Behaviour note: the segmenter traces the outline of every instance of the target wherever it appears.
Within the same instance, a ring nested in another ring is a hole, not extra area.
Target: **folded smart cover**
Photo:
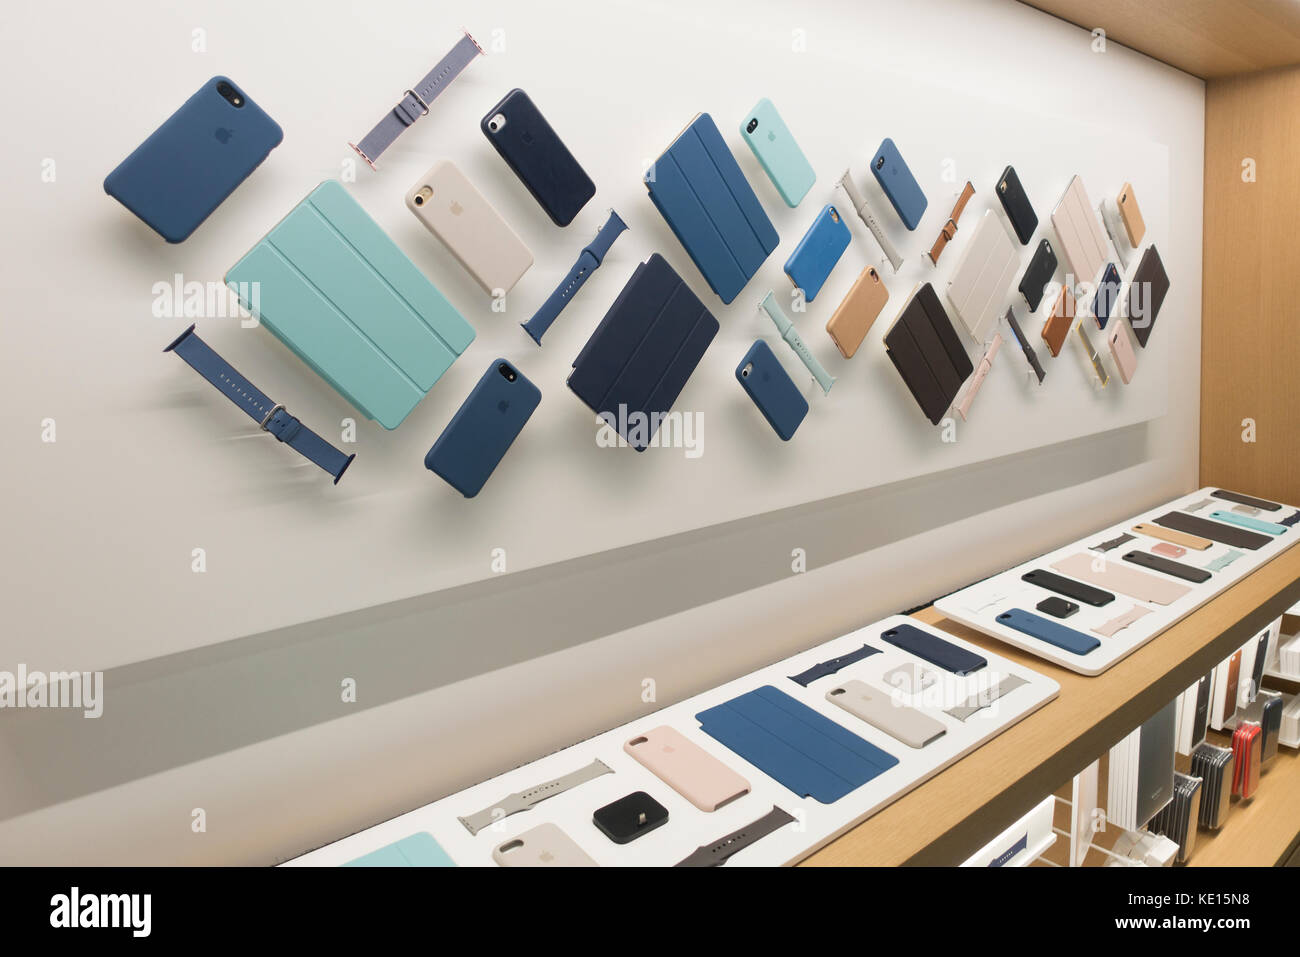
[[[1177,511],[1172,511],[1152,520],[1155,524],[1233,547],[1256,550],[1273,540],[1267,535]]]
[[[718,322],[661,255],[655,253],[637,268],[575,360],[567,381],[570,389],[597,414],[606,414],[627,443],[641,452],[649,445],[663,416],[669,411],[719,328]]]
[[[828,205],[823,208],[789,257],[785,265],[785,272],[795,286],[802,291],[806,302],[812,302],[850,242],[851,233],[834,205]]]
[[[1170,282],[1157,249],[1153,245],[1147,247],[1134,273],[1129,286],[1127,315],[1131,326],[1140,345],[1145,349],[1154,324],[1170,287]]]
[[[998,615],[996,621],[1015,630],[1039,639],[1077,655],[1085,655],[1100,646],[1100,640],[1069,627],[1018,608],[1012,608]]]
[[[476,336],[472,327],[337,181],[326,181],[316,188],[225,274],[226,283],[273,333],[363,414],[390,430],[398,426]]]
[[[963,383],[975,369],[931,284],[924,283],[916,289],[899,316],[884,337],[887,353],[925,415],[936,426],[955,398]]]
[[[455,863],[429,832],[419,832],[345,863],[345,867],[456,867]]]
[[[1077,282],[1093,282],[1106,262],[1106,241],[1102,228],[1080,177],[1075,175],[1051,216],[1068,264]]]
[[[925,661],[958,675],[967,675],[982,669],[987,665],[987,660],[975,653],[921,629],[905,624],[901,624],[882,633],[881,639]]]
[[[808,412],[808,403],[765,341],[760,339],[754,342],[735,370],[736,378],[772,428],[782,440],[789,441]]]
[[[1013,240],[992,210],[987,210],[963,251],[948,286],[948,297],[961,321],[977,342],[983,341],[990,327],[995,324],[1008,287],[1018,267],[1018,255]]]
[[[824,804],[833,803],[897,764],[899,760],[774,687],[766,685],[695,715],[703,731],[800,797],[809,797]]]
[[[647,171],[645,180],[650,197],[715,293],[727,304],[732,301],[779,243],[779,237],[709,114],[701,112]]]

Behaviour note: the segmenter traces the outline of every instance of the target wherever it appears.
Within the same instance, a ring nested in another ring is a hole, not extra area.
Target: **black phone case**
[[[1220,489],[1210,493],[1213,497],[1243,505],[1269,511],[1277,511],[1281,509],[1280,504]]]
[[[1058,259],[1048,239],[1042,239],[1039,244],[1020,282],[1018,288],[1027,303],[1031,313],[1037,310],[1042,300],[1045,286],[1050,281],[1058,266]]]
[[[598,809],[593,814],[593,824],[613,842],[619,844],[626,844],[661,826],[668,821],[669,812],[657,801],[644,791],[636,791]]]
[[[998,198],[1022,246],[1027,246],[1032,238],[1038,226],[1038,218],[1013,166],[1006,166],[997,188]]]
[[[1095,607],[1101,607],[1113,601],[1116,596],[1108,591],[1041,569],[1035,569],[1022,575],[1024,581]]]
[[[484,116],[480,124],[483,133],[556,225],[566,227],[595,193],[595,185],[526,93],[520,89],[513,89]],[[503,128],[493,132],[488,125],[497,113],[505,117]]]
[[[1037,603],[1036,610],[1059,619],[1065,619],[1076,613],[1080,609],[1078,605],[1058,596],[1050,596]]]
[[[882,633],[881,639],[929,663],[960,676],[972,673],[985,667],[988,663],[983,657],[910,625],[901,624]]]
[[[1140,346],[1146,347],[1159,312],[1170,287],[1170,281],[1155,245],[1147,247],[1129,285],[1129,307],[1128,314],[1130,325]]]
[[[1125,561],[1197,584],[1203,583],[1211,578],[1211,573],[1203,569],[1188,565],[1157,555],[1140,551],[1131,551],[1122,556]]]

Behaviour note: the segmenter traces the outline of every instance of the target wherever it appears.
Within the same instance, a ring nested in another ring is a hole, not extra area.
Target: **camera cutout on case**
[[[490,132],[495,133],[500,132],[505,126],[507,121],[503,113],[496,113],[488,120],[488,128]]]

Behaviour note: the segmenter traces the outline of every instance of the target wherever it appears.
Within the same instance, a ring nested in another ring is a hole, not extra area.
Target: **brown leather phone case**
[[[844,358],[852,358],[889,298],[888,289],[875,268],[869,266],[864,269],[826,324],[826,330]]]
[[[1238,683],[1240,679],[1240,666],[1242,653],[1239,649],[1229,660],[1227,676],[1227,684],[1223,709],[1221,717],[1222,722],[1227,722],[1236,711],[1238,700]]]
[[[1076,309],[1075,297],[1067,286],[1063,286],[1048,318],[1045,322],[1040,335],[1046,343],[1053,357],[1058,356],[1073,323]]]
[[[1130,183],[1125,183],[1118,195],[1116,203],[1130,244],[1136,249],[1141,242],[1145,235],[1145,224],[1132,187]]]

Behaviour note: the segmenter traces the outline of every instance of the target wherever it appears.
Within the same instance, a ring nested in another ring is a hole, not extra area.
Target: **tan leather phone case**
[[[1206,550],[1212,546],[1213,542],[1202,537],[1148,523],[1142,523],[1132,529],[1136,533],[1171,543],[1198,550]]]
[[[750,791],[750,785],[746,780],[672,727],[660,726],[624,742],[624,751],[630,755],[702,811],[713,811]]]
[[[554,823],[548,822],[539,825],[493,848],[492,857],[497,864],[504,867],[594,867],[599,865],[588,855],[562,830]]]
[[[1136,249],[1141,242],[1145,235],[1145,224],[1132,187],[1130,183],[1125,183],[1117,197],[1116,204],[1130,244]]]
[[[1064,344],[1075,317],[1076,305],[1075,297],[1067,286],[1063,286],[1041,331],[1041,335],[1053,357],[1057,357]]]
[[[887,302],[889,294],[885,284],[875,268],[869,266],[862,271],[850,290],[826,324],[826,330],[844,358],[852,358],[860,346],[867,333]]]
[[[1189,592],[1190,588],[1123,565],[1119,562],[1111,561],[1085,554],[1075,554],[1052,564],[1052,568],[1066,576],[1143,601],[1161,605],[1168,605]]]

